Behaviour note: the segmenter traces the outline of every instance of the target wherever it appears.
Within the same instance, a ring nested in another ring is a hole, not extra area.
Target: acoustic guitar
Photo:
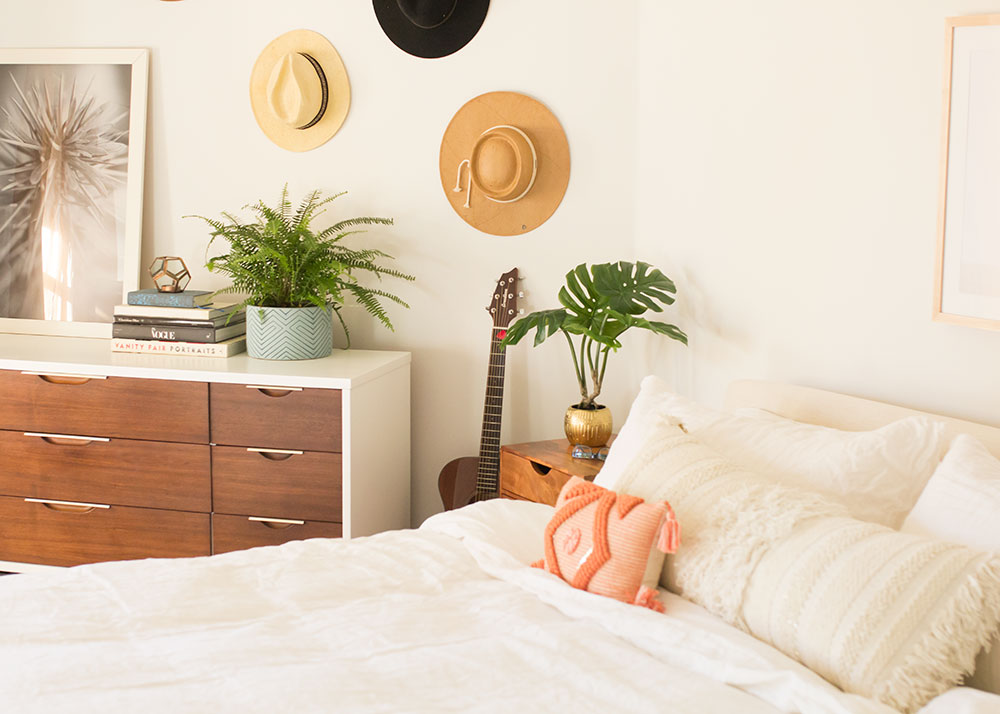
[[[490,339],[490,351],[479,456],[454,459],[443,468],[439,476],[439,490],[444,508],[450,510],[483,500],[495,498],[499,495],[499,463],[505,365],[505,349],[500,344],[511,321],[517,314],[517,292],[518,269],[514,268],[501,276],[496,285],[488,311],[493,321]]]

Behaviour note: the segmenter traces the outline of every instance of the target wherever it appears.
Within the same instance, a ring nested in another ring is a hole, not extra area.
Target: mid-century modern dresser
[[[223,359],[120,354],[110,352],[107,340],[0,334],[0,570],[28,570],[34,565],[71,565],[105,560],[205,555],[311,537],[355,537],[410,525],[410,354],[402,352],[339,350],[326,359],[297,362],[255,361],[244,355]]]

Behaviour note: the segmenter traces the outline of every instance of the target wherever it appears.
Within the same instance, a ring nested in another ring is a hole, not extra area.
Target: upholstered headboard
[[[756,407],[798,421],[853,431],[874,429],[904,417],[914,415],[927,415],[944,422],[950,434],[967,433],[980,440],[995,456],[1000,457],[1000,427],[992,426],[916,410],[881,402],[813,388],[756,380],[742,380],[731,383],[726,396],[726,409]]]

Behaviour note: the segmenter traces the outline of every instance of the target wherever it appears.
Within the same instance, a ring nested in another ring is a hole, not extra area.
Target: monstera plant
[[[609,355],[621,347],[620,336],[631,328],[644,329],[687,344],[687,335],[675,325],[641,318],[647,311],[660,312],[674,302],[675,284],[659,270],[646,263],[619,262],[593,265],[580,264],[565,275],[566,283],[559,291],[560,308],[534,312],[516,321],[507,331],[502,345],[517,344],[534,328],[534,346],[538,346],[558,332],[564,336],[570,352],[582,399],[567,410],[565,421],[567,436],[572,443],[599,446],[605,443],[611,432],[611,411],[595,402],[601,392]]]

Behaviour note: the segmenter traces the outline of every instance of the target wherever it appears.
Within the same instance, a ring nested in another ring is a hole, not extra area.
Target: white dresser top
[[[112,352],[108,339],[10,334],[0,334],[0,369],[61,374],[148,378],[188,381],[217,382],[279,386],[349,389],[410,363],[410,352],[351,350],[335,350],[328,358],[296,361],[276,361],[252,359],[245,353],[226,358],[150,355]]]

